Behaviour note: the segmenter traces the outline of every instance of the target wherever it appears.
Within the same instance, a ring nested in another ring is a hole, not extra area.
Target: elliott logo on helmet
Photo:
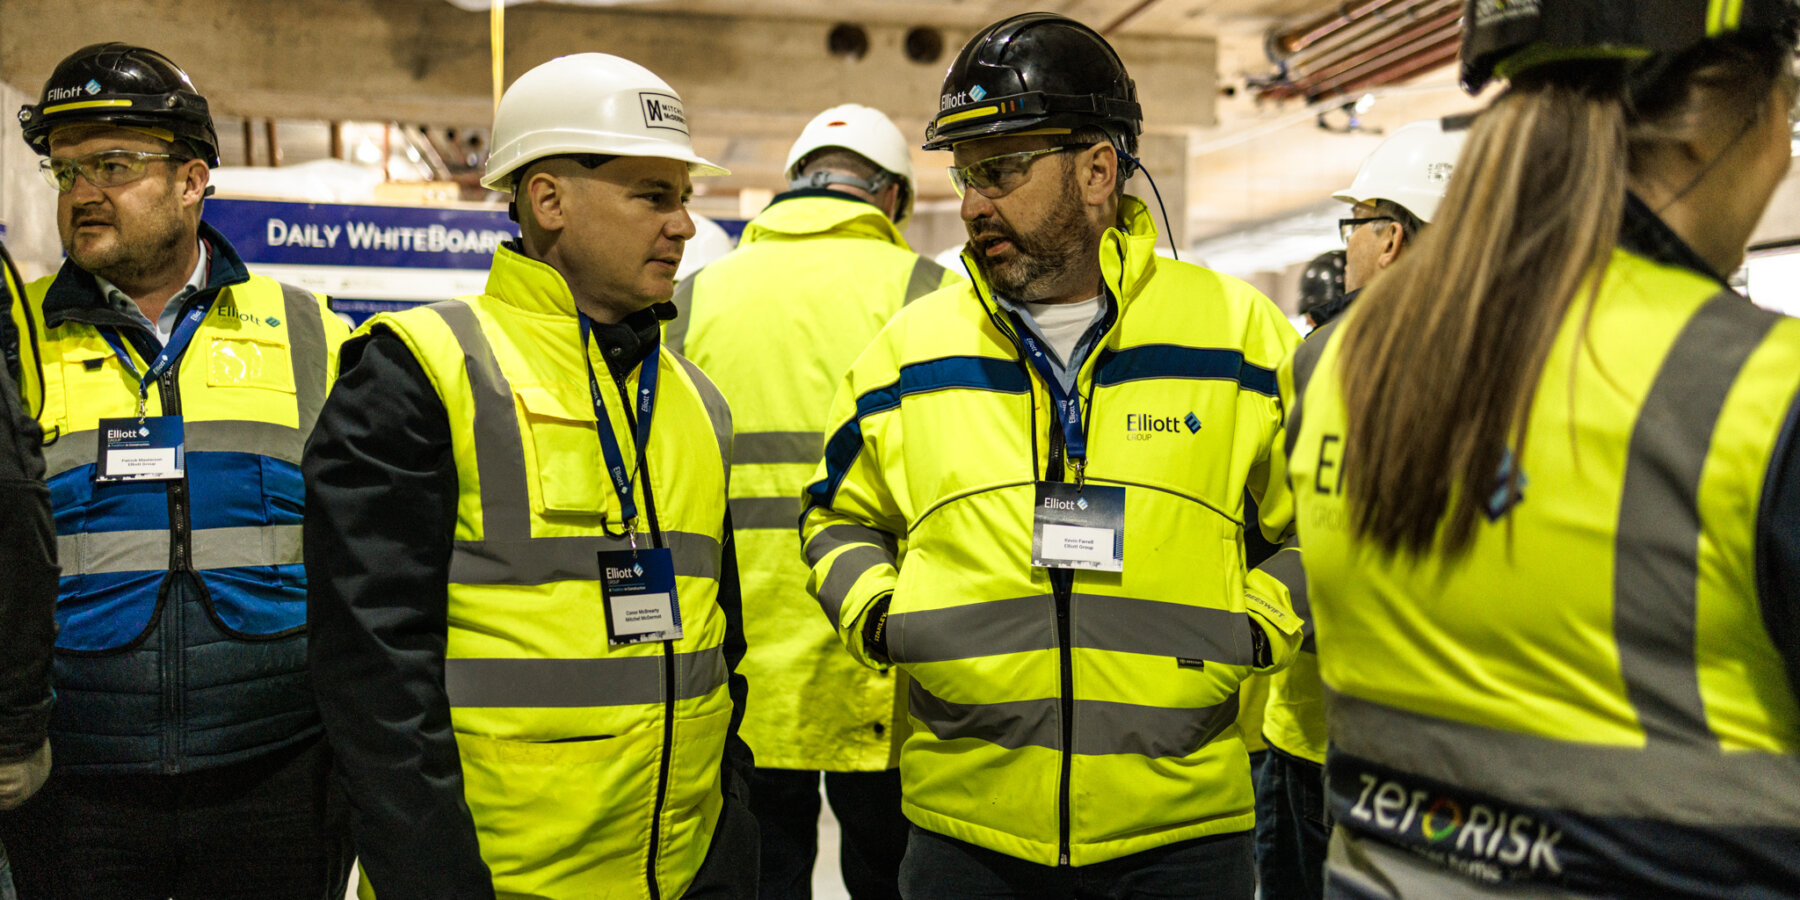
[[[1475,27],[1480,28],[1495,23],[1523,17],[1540,15],[1540,0],[1477,0],[1475,14]]]

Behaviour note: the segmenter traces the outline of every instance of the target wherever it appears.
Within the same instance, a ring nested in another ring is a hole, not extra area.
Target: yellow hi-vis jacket
[[[1238,687],[1256,663],[1254,628],[1267,637],[1274,669],[1286,664],[1300,641],[1284,585],[1260,575],[1245,581],[1242,517],[1246,485],[1258,497],[1285,489],[1267,476],[1281,420],[1273,370],[1298,337],[1271,302],[1240,281],[1154,255],[1155,229],[1141,201],[1128,197],[1100,243],[1100,263],[1117,315],[1078,373],[1077,388],[1090,403],[1086,484],[1124,488],[1123,573],[1032,567],[1035,482],[1064,479],[1049,389],[1021,357],[1013,325],[981,282],[938,291],[898,313],[849,371],[832,407],[833,430],[801,524],[814,592],[853,654],[867,660],[862,629],[870,609],[889,594],[888,653],[910,676],[911,732],[900,751],[904,810],[922,828],[1041,864],[1089,865],[1199,836],[1245,831],[1254,823],[1247,755],[1236,724]]]
[[[504,247],[497,252],[485,294],[375,317],[364,328],[389,330],[407,343],[447,409],[460,492],[450,570],[445,678],[467,801],[500,898],[680,897],[706,855],[721,808],[720,764],[732,715],[722,643],[727,623],[717,604],[731,434],[730,414],[720,394],[697,368],[669,349],[663,349],[647,461],[633,477],[641,518],[636,544],[671,548],[683,636],[679,640],[610,646],[596,552],[628,549],[618,498],[605,472],[585,366],[590,362],[606,397],[606,411],[628,461],[636,458],[632,427],[603,357],[581,341],[573,298],[559,273]],[[635,397],[640,366],[622,388]]]
[[[1302,395],[1288,426],[1295,435],[1289,456],[1332,741],[1328,770],[1335,820],[1377,875],[1334,870],[1333,878],[1384,879],[1406,896],[1490,896],[1474,882],[1521,881],[1558,886],[1577,895],[1651,897],[1791,896],[1800,874],[1800,708],[1759,610],[1757,529],[1769,463],[1800,384],[1800,323],[1756,308],[1709,277],[1621,249],[1614,253],[1590,315],[1584,286],[1543,367],[1513,490],[1502,472],[1474,487],[1486,500],[1473,545],[1460,559],[1391,557],[1355,538],[1344,493],[1346,427],[1338,340],[1306,343],[1295,363]]]
[[[830,397],[850,365],[884,324],[903,304],[962,279],[911,251],[897,227],[874,205],[835,191],[808,191],[782,195],[746,227],[739,249],[702,269],[678,288],[675,303],[688,309],[668,325],[669,341],[711,376],[732,404],[736,427],[731,494],[748,649],[739,669],[751,687],[741,732],[762,768],[875,772],[894,767],[904,723],[903,680],[862,666],[849,656],[805,587],[809,570],[799,555],[794,531],[800,510],[797,499],[821,459]],[[677,343],[677,327],[685,327],[685,347]]]

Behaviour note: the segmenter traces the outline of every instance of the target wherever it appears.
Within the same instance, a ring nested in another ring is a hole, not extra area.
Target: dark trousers
[[[901,895],[909,900],[960,900],[964,898],[1016,898],[1030,900],[1251,900],[1256,889],[1251,834],[1242,832],[1180,842],[1109,861],[1081,867],[1059,867],[1036,864],[914,827],[900,873]]]
[[[0,815],[0,838],[10,855],[21,900],[343,900],[352,857],[347,827],[347,806],[329,778],[331,758],[324,739],[316,739],[239,764],[180,775],[99,775],[53,771],[42,790],[19,809]]]
[[[1263,900],[1320,900],[1324,893],[1324,873],[1330,830],[1322,767],[1271,747],[1261,769],[1256,794],[1256,826],[1257,860]]]
[[[906,850],[909,825],[900,810],[900,783],[898,769],[879,772],[823,773],[824,793],[841,827],[840,863],[844,881],[852,900],[900,900],[897,884],[901,859]],[[762,834],[760,900],[810,900],[813,865],[817,854],[821,772],[757,768],[751,781],[751,804]]]

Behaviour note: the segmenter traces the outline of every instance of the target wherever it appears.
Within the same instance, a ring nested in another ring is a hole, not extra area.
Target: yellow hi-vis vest
[[[1614,254],[1589,317],[1584,287],[1545,363],[1522,456],[1523,495],[1500,488],[1502,474],[1479,486],[1487,510],[1466,557],[1391,558],[1353,537],[1343,488],[1345,424],[1338,341],[1302,348],[1298,367],[1312,369],[1297,409],[1290,463],[1332,741],[1328,771],[1335,819],[1349,840],[1367,845],[1359,872],[1333,865],[1333,878],[1386,879],[1405,896],[1470,896],[1477,881],[1538,881],[1580,894],[1642,897],[1791,896],[1800,877],[1800,708],[1760,615],[1755,570],[1757,517],[1772,453],[1800,383],[1800,322],[1760,310],[1706,277],[1621,250]],[[1434,888],[1449,872],[1462,876],[1456,894]]]
[[[795,533],[802,490],[822,456],[830,398],[845,371],[889,318],[905,304],[961,279],[911,251],[896,226],[875,206],[846,195],[781,197],[748,225],[738,250],[706,266],[678,288],[675,301],[689,310],[668,325],[671,344],[685,330],[684,353],[711,376],[732,403],[736,433],[731,495],[748,648],[740,668],[751,690],[741,730],[761,768],[875,772],[895,766],[904,719],[904,679],[862,666],[847,653],[805,586],[809,570],[800,556]]]
[[[628,549],[618,499],[605,473],[582,353],[588,353],[626,459],[636,460],[633,433],[603,357],[582,345],[573,299],[563,278],[547,265],[503,248],[496,253],[485,294],[375,317],[364,328],[389,330],[406,342],[446,406],[460,491],[449,577],[445,679],[467,800],[497,895],[504,900],[682,896],[706,856],[723,801],[719,772],[732,714],[723,649],[727,621],[717,604],[731,426],[724,400],[697,367],[663,347],[647,461],[634,480],[642,521],[635,539],[641,548],[659,544],[672,550],[683,638],[611,647],[604,620],[597,551]],[[635,397],[638,370],[624,388]]]
[[[1254,667],[1252,614],[1271,643],[1274,669],[1287,663],[1300,642],[1284,584],[1244,569],[1245,486],[1259,501],[1284,489],[1268,469],[1281,420],[1273,370],[1299,337],[1271,302],[1243,282],[1154,254],[1155,229],[1142,203],[1128,196],[1099,250],[1102,274],[1118,314],[1078,372],[1077,390],[1089,399],[1086,483],[1124,489],[1124,572],[1049,570],[1031,565],[1037,480],[1071,477],[1050,456],[1061,440],[1047,387],[1030,367],[984,282],[946,288],[907,306],[848,371],[832,408],[833,430],[801,524],[815,592],[853,654],[866,659],[861,627],[877,600],[892,592],[886,639],[891,656],[913,680],[908,699],[912,730],[900,751],[904,812],[922,828],[1040,864],[1090,865],[1196,837],[1246,831],[1254,821],[1247,755],[1237,727],[1239,685]],[[908,542],[904,561],[894,551],[899,537]]]

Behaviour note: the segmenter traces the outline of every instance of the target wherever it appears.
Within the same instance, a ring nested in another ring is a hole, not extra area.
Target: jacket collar
[[[874,203],[845,193],[824,189],[800,189],[779,194],[746,227],[740,243],[815,235],[834,232],[876,238],[906,249],[911,248],[898,228]]]
[[[542,318],[563,318],[572,325],[578,313],[570,290],[564,277],[550,265],[524,255],[517,238],[502,244],[496,251],[485,293],[503,304],[530,315]],[[616,324],[594,323],[593,333],[602,355],[615,375],[625,375],[656,350],[660,340],[661,322],[676,317],[676,307],[665,301],[632,313]]]
[[[141,330],[144,326],[138,320],[115,309],[108,303],[93,275],[80,268],[71,260],[66,259],[47,291],[43,304],[46,326],[55,327],[64,321]],[[198,238],[206,243],[211,254],[205,286],[186,300],[182,306],[209,302],[222,289],[248,281],[250,274],[242,260],[224,236],[203,220],[199,225]]]
[[[1103,233],[1098,252],[1102,269],[1103,283],[1121,313],[1142,289],[1154,270],[1157,257],[1155,250],[1158,233],[1153,217],[1144,203],[1136,196],[1126,195],[1119,200],[1118,223]],[[992,288],[984,279],[969,250],[965,248],[962,255],[964,265],[980,300],[993,311],[991,304]]]
[[[1619,239],[1620,248],[1660,263],[1687,269],[1717,282],[1722,288],[1731,289],[1727,278],[1719,273],[1676,233],[1640,198],[1633,192],[1627,191]]]

